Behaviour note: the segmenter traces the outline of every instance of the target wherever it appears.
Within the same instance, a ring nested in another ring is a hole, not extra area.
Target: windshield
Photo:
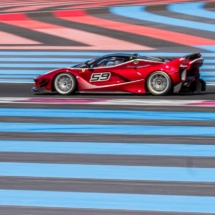
[[[90,65],[94,63],[95,61],[99,59],[100,58],[94,58],[94,59],[86,61],[83,63],[82,63],[72,66],[72,68],[87,68],[88,66],[87,67],[86,62]]]
[[[72,66],[72,68],[83,68],[88,66],[84,63],[82,63]]]

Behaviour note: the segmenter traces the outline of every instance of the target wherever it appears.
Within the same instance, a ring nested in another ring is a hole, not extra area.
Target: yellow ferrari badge
[[[130,60],[134,59],[132,58],[134,57],[130,56]]]
[[[85,72],[85,69],[82,69],[82,72]]]

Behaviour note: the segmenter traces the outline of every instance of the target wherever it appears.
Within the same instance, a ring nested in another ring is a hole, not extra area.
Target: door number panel
[[[105,81],[109,80],[111,75],[109,72],[105,72],[107,73],[95,73],[91,75],[90,82]]]

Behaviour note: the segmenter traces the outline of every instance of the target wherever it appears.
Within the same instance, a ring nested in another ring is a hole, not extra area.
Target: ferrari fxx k
[[[172,93],[204,91],[206,90],[206,83],[200,77],[199,68],[203,65],[203,60],[200,53],[191,54],[183,57],[174,58],[164,57],[151,57],[141,56],[138,54],[131,54],[117,53],[107,55],[87,61],[83,63],[67,68],[63,68],[48,72],[35,78],[35,86],[32,90],[35,92],[39,92],[42,90],[51,91],[55,91],[60,94],[65,95],[73,94],[77,92],[96,92],[94,93],[110,92],[117,93],[124,92],[136,94],[141,94],[150,93],[154,95],[166,95]]]

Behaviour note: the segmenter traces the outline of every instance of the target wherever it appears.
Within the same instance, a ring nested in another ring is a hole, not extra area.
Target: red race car
[[[39,92],[43,89],[50,91],[56,91],[60,94],[65,95],[73,94],[76,92],[94,92],[98,93],[105,92],[125,92],[137,94],[144,94],[148,92],[154,95],[164,95],[172,93],[186,92],[205,91],[206,89],[206,82],[200,79],[199,68],[203,65],[203,60],[200,53],[193,54],[183,57],[178,58],[160,57],[147,57],[136,54],[122,54],[118,53],[103,56],[74,66],[69,68],[58,69],[39,76],[34,79],[35,83],[35,87],[31,90],[35,92]]]

